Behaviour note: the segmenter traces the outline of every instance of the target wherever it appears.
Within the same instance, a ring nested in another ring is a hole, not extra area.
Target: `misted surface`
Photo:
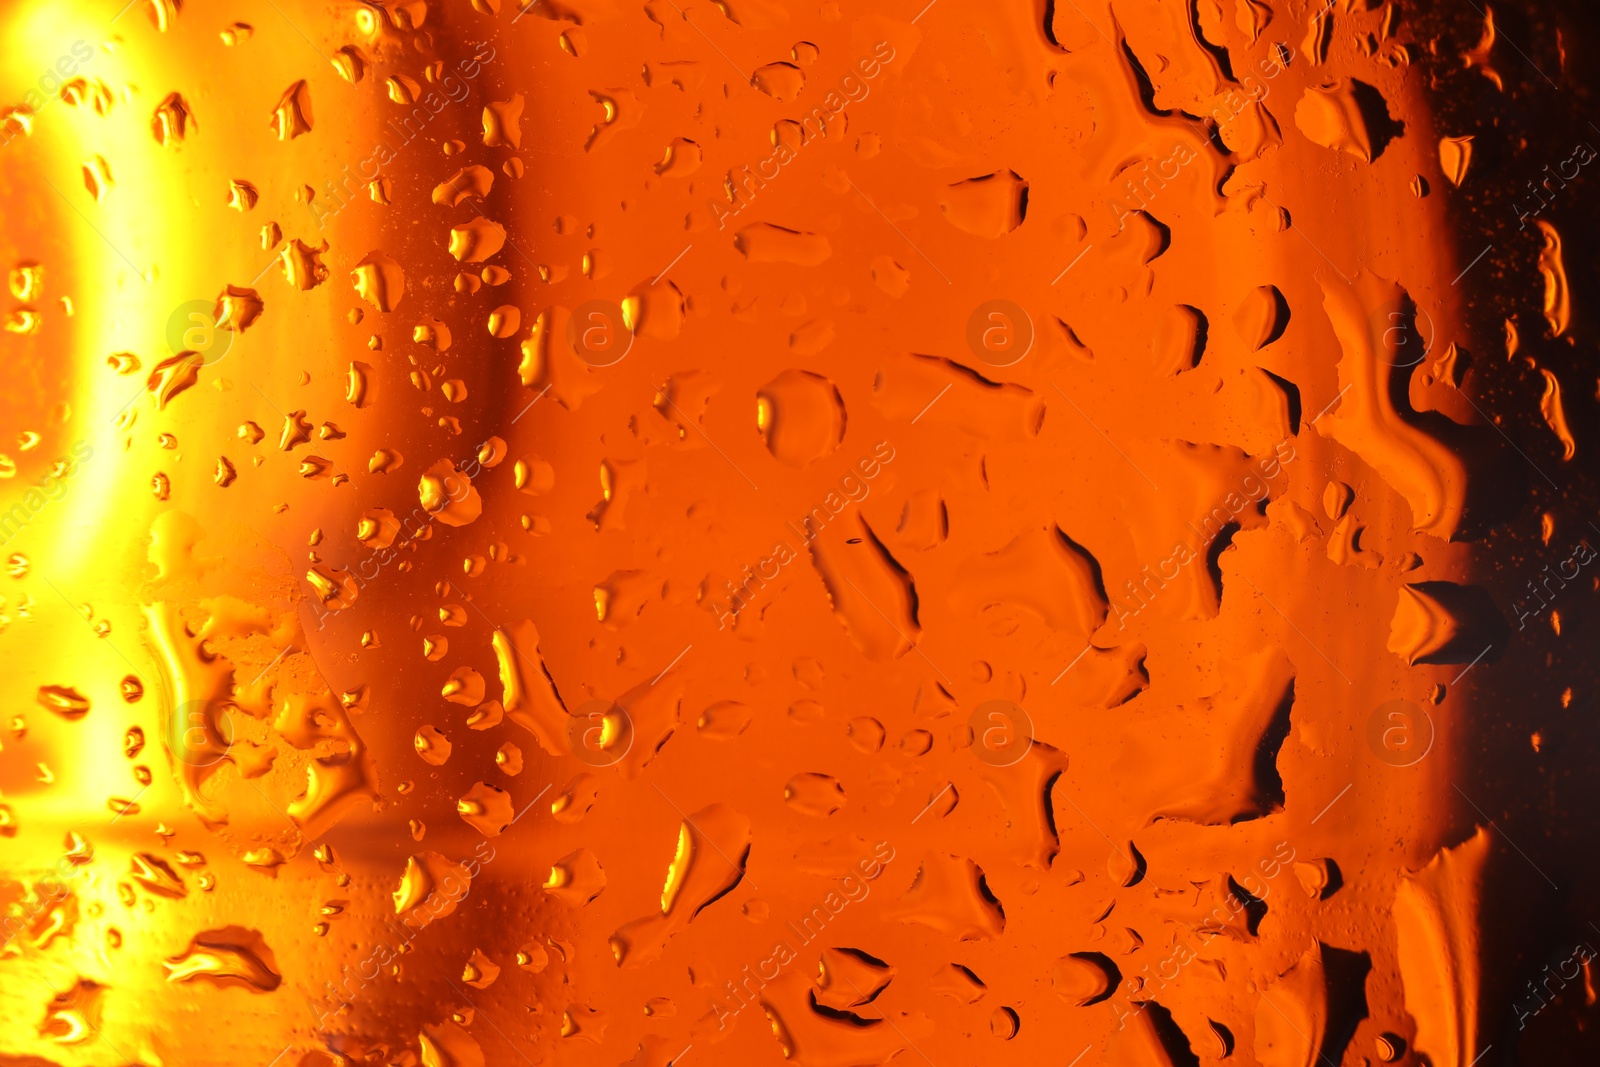
[[[894,0],[10,0],[0,12],[0,362],[0,1064],[61,1067],[624,1065],[1486,1066],[1591,1064],[1600,1054],[1600,875],[1596,789],[1597,394],[1594,14],[1574,0]]]

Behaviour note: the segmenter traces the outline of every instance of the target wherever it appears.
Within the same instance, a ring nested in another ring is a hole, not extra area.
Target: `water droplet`
[[[174,92],[166,96],[154,112],[152,123],[152,133],[158,144],[163,146],[184,140],[190,132],[198,128],[191,109],[182,95]]]
[[[162,962],[167,981],[175,983],[203,981],[222,987],[239,987],[262,993],[274,991],[282,982],[271,953],[258,931],[231,926],[197,933],[183,953]]]
[[[346,45],[337,50],[331,58],[332,65],[344,80],[352,84],[360,83],[371,61],[361,49],[353,45]]]
[[[998,938],[1004,929],[1005,921],[1004,910],[989,889],[983,871],[972,860],[948,854],[934,854],[923,862],[911,886],[890,913],[902,922],[927,926],[937,932],[963,940],[986,940]]]
[[[130,878],[154,894],[171,898],[180,898],[187,895],[187,887],[166,861],[149,853],[136,853],[131,860]]]
[[[313,117],[309,87],[304,79],[295,82],[286,89],[275,108],[270,122],[280,141],[287,141],[311,131],[313,124]]]
[[[452,227],[450,233],[449,252],[459,262],[481,262],[494,256],[505,246],[507,235],[503,226],[480,216],[469,221]]]
[[[1011,170],[1004,170],[956,183],[948,187],[940,203],[941,210],[948,221],[959,230],[978,237],[997,238],[1018,229],[1026,217],[1029,183]]]
[[[832,256],[832,248],[827,238],[819,234],[798,231],[767,223],[758,223],[740,230],[734,237],[734,247],[752,263],[785,263],[806,266],[817,266]]]
[[[1115,990],[1121,980],[1120,971],[1108,957],[1098,952],[1080,952],[1067,955],[1058,960],[1051,972],[1052,987],[1058,996],[1070,1004],[1078,1006],[1088,1006],[1107,999]]]
[[[524,94],[516,93],[509,100],[492,102],[485,106],[482,117],[483,143],[489,147],[509,146],[513,148],[520,147],[520,126],[524,105]]]
[[[415,750],[424,761],[435,766],[441,766],[449,759],[452,749],[450,741],[432,725],[424,725],[417,730],[413,740]]]
[[[596,857],[587,849],[580,848],[559,860],[553,865],[543,887],[546,893],[573,907],[581,907],[598,897],[606,886],[606,877]]]
[[[280,265],[288,282],[300,291],[309,291],[326,280],[329,272],[321,257],[328,251],[328,243],[325,239],[316,247],[310,246],[298,239],[292,239],[280,253]]]
[[[456,803],[456,810],[463,820],[486,837],[493,837],[503,832],[515,818],[510,795],[497,787],[479,781],[466,792]]]
[[[21,262],[10,271],[8,280],[11,293],[17,300],[27,303],[34,303],[42,298],[44,269],[37,262]]]
[[[1455,186],[1461,186],[1465,180],[1472,158],[1473,142],[1474,138],[1470,135],[1456,137],[1442,137],[1439,142],[1438,151],[1441,167],[1448,180]]]
[[[805,84],[805,73],[795,64],[787,62],[776,62],[757,68],[752,75],[751,85],[782,103],[791,102],[798,96]]]
[[[82,171],[85,187],[96,202],[102,201],[115,184],[110,167],[104,157],[96,155],[92,157],[83,164]]]
[[[785,786],[784,799],[792,809],[811,816],[826,817],[840,810],[845,804],[845,791],[842,784],[832,776],[815,772],[807,772],[792,777]]]
[[[38,688],[37,699],[40,705],[69,721],[77,721],[87,715],[91,707],[89,699],[77,690],[66,686],[47,685]]]
[[[352,271],[355,288],[360,296],[382,312],[392,312],[398,306],[404,293],[406,284],[404,272],[397,262],[382,252],[372,251]]]
[[[839,390],[827,379],[811,372],[791,369],[783,372],[757,391],[756,425],[772,455],[781,462],[794,467],[802,467],[835,451],[842,442],[846,425],[846,414]]]
[[[480,516],[483,506],[480,495],[467,476],[458,471],[452,461],[445,459],[434,463],[421,478],[419,484],[419,500],[424,510],[447,525],[457,527],[469,524]]]

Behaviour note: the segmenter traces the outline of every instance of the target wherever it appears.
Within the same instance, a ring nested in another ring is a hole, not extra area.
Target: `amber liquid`
[[[451,0],[13,2],[4,11],[0,254],[9,272],[0,434],[1,638],[10,670],[0,753],[0,1061],[18,1064],[777,1064],[1497,1064],[1590,1062],[1596,997],[1588,706],[1593,345],[1587,320],[1587,15],[1551,3],[1505,13],[1363,0],[912,4]]]

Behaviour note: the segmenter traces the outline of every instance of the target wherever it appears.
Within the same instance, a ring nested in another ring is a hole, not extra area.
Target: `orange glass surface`
[[[7,0],[0,12],[0,267],[7,275],[0,398],[0,1066],[967,1065],[1592,1065],[1600,1055],[1596,545],[1600,527],[1594,179],[1600,21],[1578,0],[908,0]]]

